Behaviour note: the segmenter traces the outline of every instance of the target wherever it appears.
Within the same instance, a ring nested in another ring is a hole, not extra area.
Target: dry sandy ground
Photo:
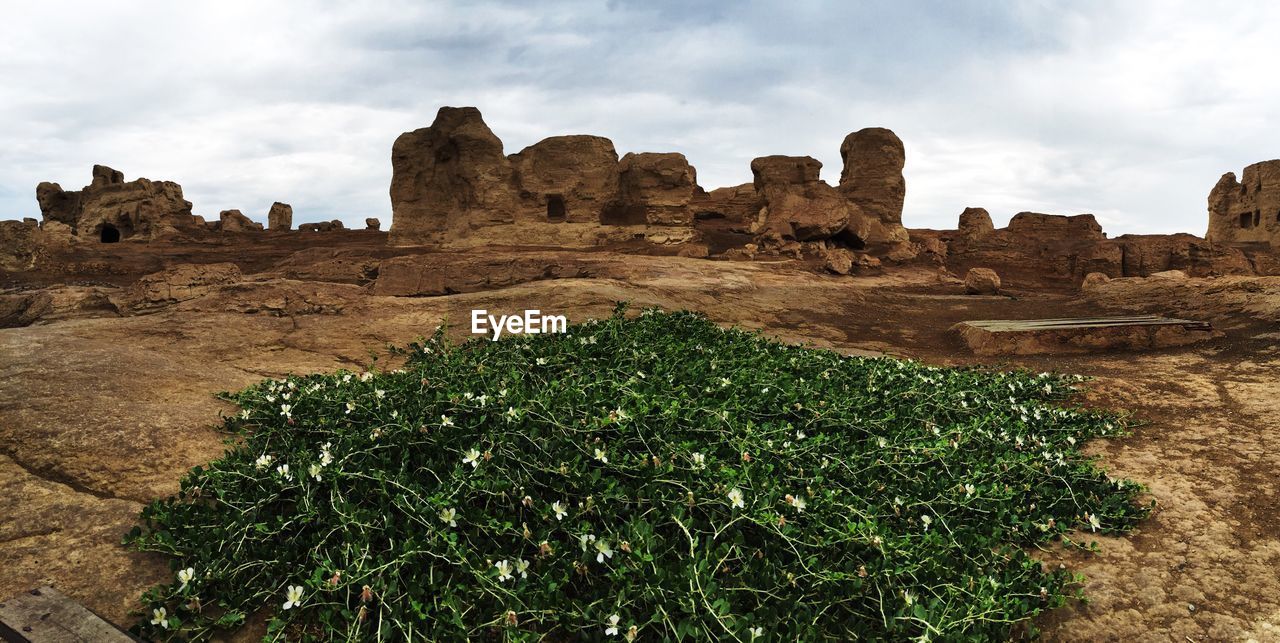
[[[219,415],[234,410],[211,395],[242,387],[262,377],[364,365],[388,343],[404,344],[448,318],[459,332],[473,307],[511,313],[531,307],[568,315],[571,321],[606,316],[618,300],[703,311],[718,322],[761,328],[788,341],[806,341],[848,352],[888,352],[943,363],[973,363],[946,329],[963,319],[1056,317],[1103,312],[1096,306],[1065,295],[1029,294],[1019,298],[963,296],[927,271],[872,278],[825,277],[772,265],[636,257],[651,264],[645,278],[629,282],[584,279],[536,282],[490,292],[417,299],[369,297],[359,287],[274,280],[237,285],[144,316],[79,319],[0,331],[0,517],[0,598],[48,582],[118,624],[129,625],[141,591],[169,575],[163,559],[124,550],[118,543],[146,501],[176,492],[178,479],[188,468],[218,457],[224,436],[215,430]],[[1040,621],[1048,641],[1155,641],[1280,640],[1280,524],[1275,473],[1280,470],[1280,334],[1244,322],[1222,339],[1190,348],[1143,353],[1010,359],[1006,364],[1095,375],[1086,403],[1131,409],[1147,422],[1132,437],[1091,443],[1111,473],[1146,482],[1159,505],[1151,519],[1126,538],[1101,538],[1098,555],[1048,548],[1043,557],[1085,573],[1089,601],[1045,616]],[[285,295],[325,301],[325,315],[264,315],[255,303]]]

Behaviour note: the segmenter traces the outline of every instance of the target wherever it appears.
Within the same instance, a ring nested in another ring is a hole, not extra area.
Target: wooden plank
[[[1160,326],[1179,325],[1191,330],[1207,330],[1211,328],[1209,322],[1152,316],[1131,316],[1127,317],[1040,319],[1036,320],[977,320],[965,322],[965,324],[991,332],[1021,332],[1025,331],[1087,329],[1134,326]]]
[[[135,643],[139,640],[122,631],[51,587],[43,587],[17,595],[0,603],[0,638],[11,643]]]

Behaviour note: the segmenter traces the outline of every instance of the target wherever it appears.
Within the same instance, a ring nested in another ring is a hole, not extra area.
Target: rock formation
[[[616,200],[609,204],[599,218],[601,223],[612,224],[687,226],[692,224],[692,216],[688,207],[697,188],[695,171],[682,153],[628,153],[617,164],[618,188]]]
[[[286,231],[292,229],[292,207],[288,204],[278,202],[274,202],[268,213],[268,228],[273,231]]]
[[[509,157],[519,204],[518,219],[525,222],[574,223],[599,223],[602,210],[615,199],[618,191],[618,156],[611,141],[603,137],[582,135],[549,137]]]
[[[1245,167],[1240,181],[1233,172],[1224,173],[1208,197],[1209,223],[1206,239],[1211,242],[1226,243],[1268,243],[1275,248],[1280,248],[1280,159],[1256,163]]]
[[[770,233],[783,240],[810,241],[830,238],[843,231],[852,223],[859,238],[864,240],[861,211],[833,187],[819,180],[820,162],[810,157],[767,156],[754,159],[751,164],[754,180],[754,188],[763,207],[757,232]]]
[[[261,223],[255,222],[246,216],[238,209],[220,211],[220,216],[219,229],[225,232],[243,232],[260,231],[264,228]]]
[[[366,230],[376,231],[380,230],[381,224],[379,218],[365,218]]]
[[[577,247],[642,238],[655,243],[681,243],[695,237],[689,205],[697,188],[694,170],[680,154],[629,154],[619,160],[612,143],[603,137],[579,135],[551,137],[504,157],[502,143],[483,121],[478,109],[443,107],[431,126],[401,135],[393,147],[391,244],[403,245],[462,246],[498,243]]]
[[[905,151],[902,141],[889,129],[875,127],[863,129],[848,135],[841,144],[840,153],[844,165],[839,186],[840,190],[870,218],[863,240],[869,243],[902,242],[908,239],[902,224],[902,213],[906,188],[902,172],[905,165]]]
[[[57,183],[43,182],[36,187],[36,196],[45,222],[57,222],[69,226],[73,234],[81,238],[94,238],[104,242],[112,242],[132,238],[150,239],[180,229],[193,227],[195,223],[191,213],[191,203],[184,199],[181,186],[169,181],[152,181],[142,178],[126,183],[122,173],[105,166],[94,165],[91,184],[78,191],[64,191]]]
[[[946,242],[946,266],[957,274],[976,266],[999,266],[1007,280],[1017,285],[1046,284],[1079,285],[1089,273],[1099,273],[1111,277],[1144,276],[1167,270],[1183,270],[1194,276],[1254,274],[1264,262],[1235,247],[1213,243],[1189,234],[1165,235],[1127,235],[1109,240],[1092,214],[1065,216],[1026,212],[1016,214],[1005,228],[993,228],[988,212],[980,208],[967,208],[961,215],[958,229],[953,234],[943,233],[942,240]]]
[[[639,239],[658,244],[700,242],[704,228],[717,237],[718,253],[731,238],[741,247],[757,234],[760,247],[773,252],[794,250],[800,242],[839,238],[843,244],[860,248],[866,243],[900,244],[908,239],[901,222],[904,153],[901,142],[888,130],[872,128],[850,134],[842,148],[845,175],[838,190],[818,179],[819,162],[807,157],[763,157],[752,162],[754,183],[706,192],[697,185],[695,168],[680,153],[628,153],[620,158],[609,139],[584,135],[551,137],[505,157],[501,142],[474,107],[443,107],[431,126],[400,135],[393,147],[391,244],[403,245],[464,246],[498,243],[576,247]],[[701,227],[697,221],[716,221]]]
[[[978,267],[968,269],[964,281],[965,294],[993,295],[1000,293],[1002,283],[999,276],[993,269]]]

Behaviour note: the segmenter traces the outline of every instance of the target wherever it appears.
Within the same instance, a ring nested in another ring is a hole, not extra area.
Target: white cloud
[[[0,217],[37,216],[34,185],[48,179],[74,190],[88,182],[90,165],[104,162],[132,176],[177,180],[203,215],[235,207],[262,221],[272,200],[290,201],[299,221],[339,218],[358,226],[367,215],[389,219],[390,145],[400,132],[428,125],[440,105],[477,105],[510,153],[549,135],[585,132],[611,137],[619,151],[679,151],[688,155],[706,188],[749,182],[751,157],[776,153],[814,156],[824,163],[824,178],[838,180],[840,142],[846,133],[867,126],[892,127],[908,146],[906,224],[918,227],[952,227],[964,206],[986,206],[998,222],[1020,210],[1097,213],[1110,233],[1204,231],[1206,195],[1220,174],[1280,154],[1280,132],[1268,125],[1280,100],[1280,85],[1270,82],[1280,42],[1268,28],[1280,22],[1280,4],[1237,2],[1229,10],[1195,2],[873,3],[738,3],[715,6],[674,2],[430,3],[390,0],[382,2],[32,3],[10,10],[0,28]]]

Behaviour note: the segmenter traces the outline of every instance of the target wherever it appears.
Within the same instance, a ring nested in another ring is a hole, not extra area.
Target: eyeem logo
[[[496,317],[490,315],[486,309],[472,310],[472,333],[488,335],[492,332],[492,338],[495,342],[503,333],[512,334],[561,333],[567,331],[567,318],[562,315],[543,315],[540,310],[525,310],[523,315],[503,315]]]

